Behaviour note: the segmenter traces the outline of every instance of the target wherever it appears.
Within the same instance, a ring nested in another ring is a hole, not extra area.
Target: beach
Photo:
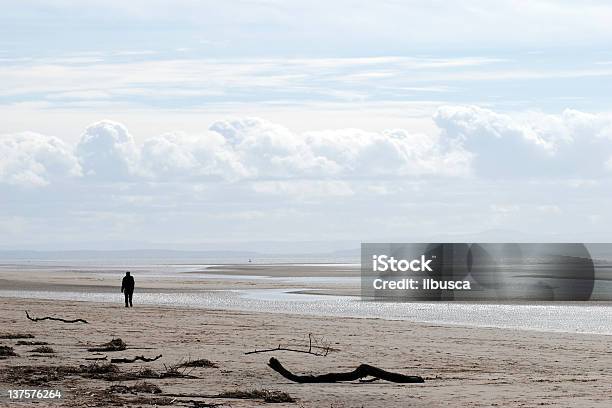
[[[158,386],[162,394],[119,394],[108,391],[115,384],[130,385],[142,383],[143,379],[115,381],[78,374],[60,375],[35,388],[63,389],[62,401],[38,401],[37,406],[71,406],[75,407],[124,405],[151,406],[164,402],[174,406],[197,406],[189,399],[235,407],[262,406],[270,404],[259,398],[224,398],[238,391],[264,390],[286,393],[296,401],[275,403],[278,407],[444,407],[467,406],[479,407],[504,406],[607,407],[612,397],[612,355],[609,335],[601,334],[437,324],[406,320],[256,311],[220,309],[202,307],[139,304],[139,281],[141,293],[187,293],[195,290],[201,296],[228,288],[261,287],[276,289],[301,286],[253,278],[254,267],[245,267],[243,281],[216,276],[226,273],[219,268],[209,272],[214,278],[204,282],[195,278],[197,271],[170,278],[136,271],[137,290],[134,296],[135,308],[124,308],[116,279],[119,269],[76,270],[52,273],[32,267],[17,269],[13,266],[3,266],[2,289],[26,294],[34,289],[59,292],[109,293],[116,302],[1,297],[0,334],[30,334],[35,337],[21,340],[46,342],[56,352],[52,354],[33,353],[34,346],[17,345],[18,339],[0,339],[0,345],[12,347],[18,355],[0,360],[0,389],[32,388],[27,377],[15,380],[16,367],[77,367],[93,363],[86,358],[108,358],[97,363],[104,364],[112,358],[154,357],[161,354],[157,361],[116,365],[121,372],[136,372],[146,367],[161,373],[171,366],[199,359],[211,360],[217,367],[184,368],[179,371],[190,378],[150,378],[143,380]],[[270,357],[275,357],[294,374],[320,374],[351,371],[364,362],[392,372],[424,377],[423,384],[396,384],[383,381],[322,384],[300,384],[289,381],[267,366]],[[114,338],[121,338],[127,345],[127,350],[95,354],[86,350]],[[321,355],[283,351],[248,354],[244,353],[278,346],[308,350],[310,334]],[[33,317],[51,316],[87,320],[87,324],[27,320],[25,310]],[[312,290],[333,292],[335,283],[311,282]],[[335,267],[336,276],[354,277],[354,272]],[[304,277],[317,275],[307,272],[321,267],[298,267]],[[29,402],[9,401],[7,406],[30,406]]]

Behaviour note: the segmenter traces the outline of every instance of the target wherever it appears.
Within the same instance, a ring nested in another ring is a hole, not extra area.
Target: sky
[[[152,0],[144,1],[4,0],[0,17],[0,248],[143,248],[157,246],[195,249],[207,244],[248,249],[251,242],[295,243],[296,252],[304,242],[329,242],[329,250],[352,247],[361,242],[459,240],[609,242],[612,223],[612,48],[612,4],[604,1],[308,1],[244,0],[240,1]]]

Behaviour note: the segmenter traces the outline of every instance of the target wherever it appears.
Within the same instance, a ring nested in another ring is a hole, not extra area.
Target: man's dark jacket
[[[125,276],[122,281],[122,291],[129,292],[133,292],[134,290],[135,282],[133,276]]]

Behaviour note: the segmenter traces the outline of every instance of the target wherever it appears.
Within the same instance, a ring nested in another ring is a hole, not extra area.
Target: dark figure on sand
[[[122,281],[121,293],[124,293],[125,299],[125,307],[132,307],[132,300],[135,284],[134,278],[131,276],[130,272],[126,272],[126,274]]]

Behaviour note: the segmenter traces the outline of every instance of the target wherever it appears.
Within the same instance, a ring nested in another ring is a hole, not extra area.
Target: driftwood
[[[36,322],[40,321],[49,320],[58,321],[66,323],[76,323],[80,322],[84,323],[88,323],[86,320],[82,319],[77,319],[69,320],[61,318],[50,317],[34,318],[30,317],[30,316],[27,310],[26,313],[26,317],[30,320]]]
[[[397,373],[389,372],[379,368],[370,365],[364,364],[359,365],[356,369],[350,372],[340,373],[331,373],[320,375],[297,375],[284,368],[280,362],[275,358],[271,358],[268,363],[269,367],[280,374],[287,379],[299,383],[332,383],[346,381],[355,381],[369,376],[395,383],[424,383],[423,377],[417,376],[409,376]]]
[[[133,363],[137,361],[150,362],[156,361],[162,357],[161,353],[160,355],[157,356],[153,358],[147,358],[141,355],[142,356],[137,356],[133,358],[113,358],[111,359],[111,363]]]
[[[251,351],[243,353],[246,355],[251,354],[272,352],[279,351],[287,351],[300,353],[311,354],[317,356],[327,356],[331,350],[331,347],[327,347],[313,346],[312,341],[312,334],[309,334],[309,346],[308,350],[304,350],[282,347],[279,343],[278,347],[274,348],[264,349]],[[322,350],[322,352],[313,351],[313,348],[317,348]]]
[[[107,356],[102,356],[104,357],[93,357],[85,358],[85,360],[92,361],[102,361],[107,360]]]

